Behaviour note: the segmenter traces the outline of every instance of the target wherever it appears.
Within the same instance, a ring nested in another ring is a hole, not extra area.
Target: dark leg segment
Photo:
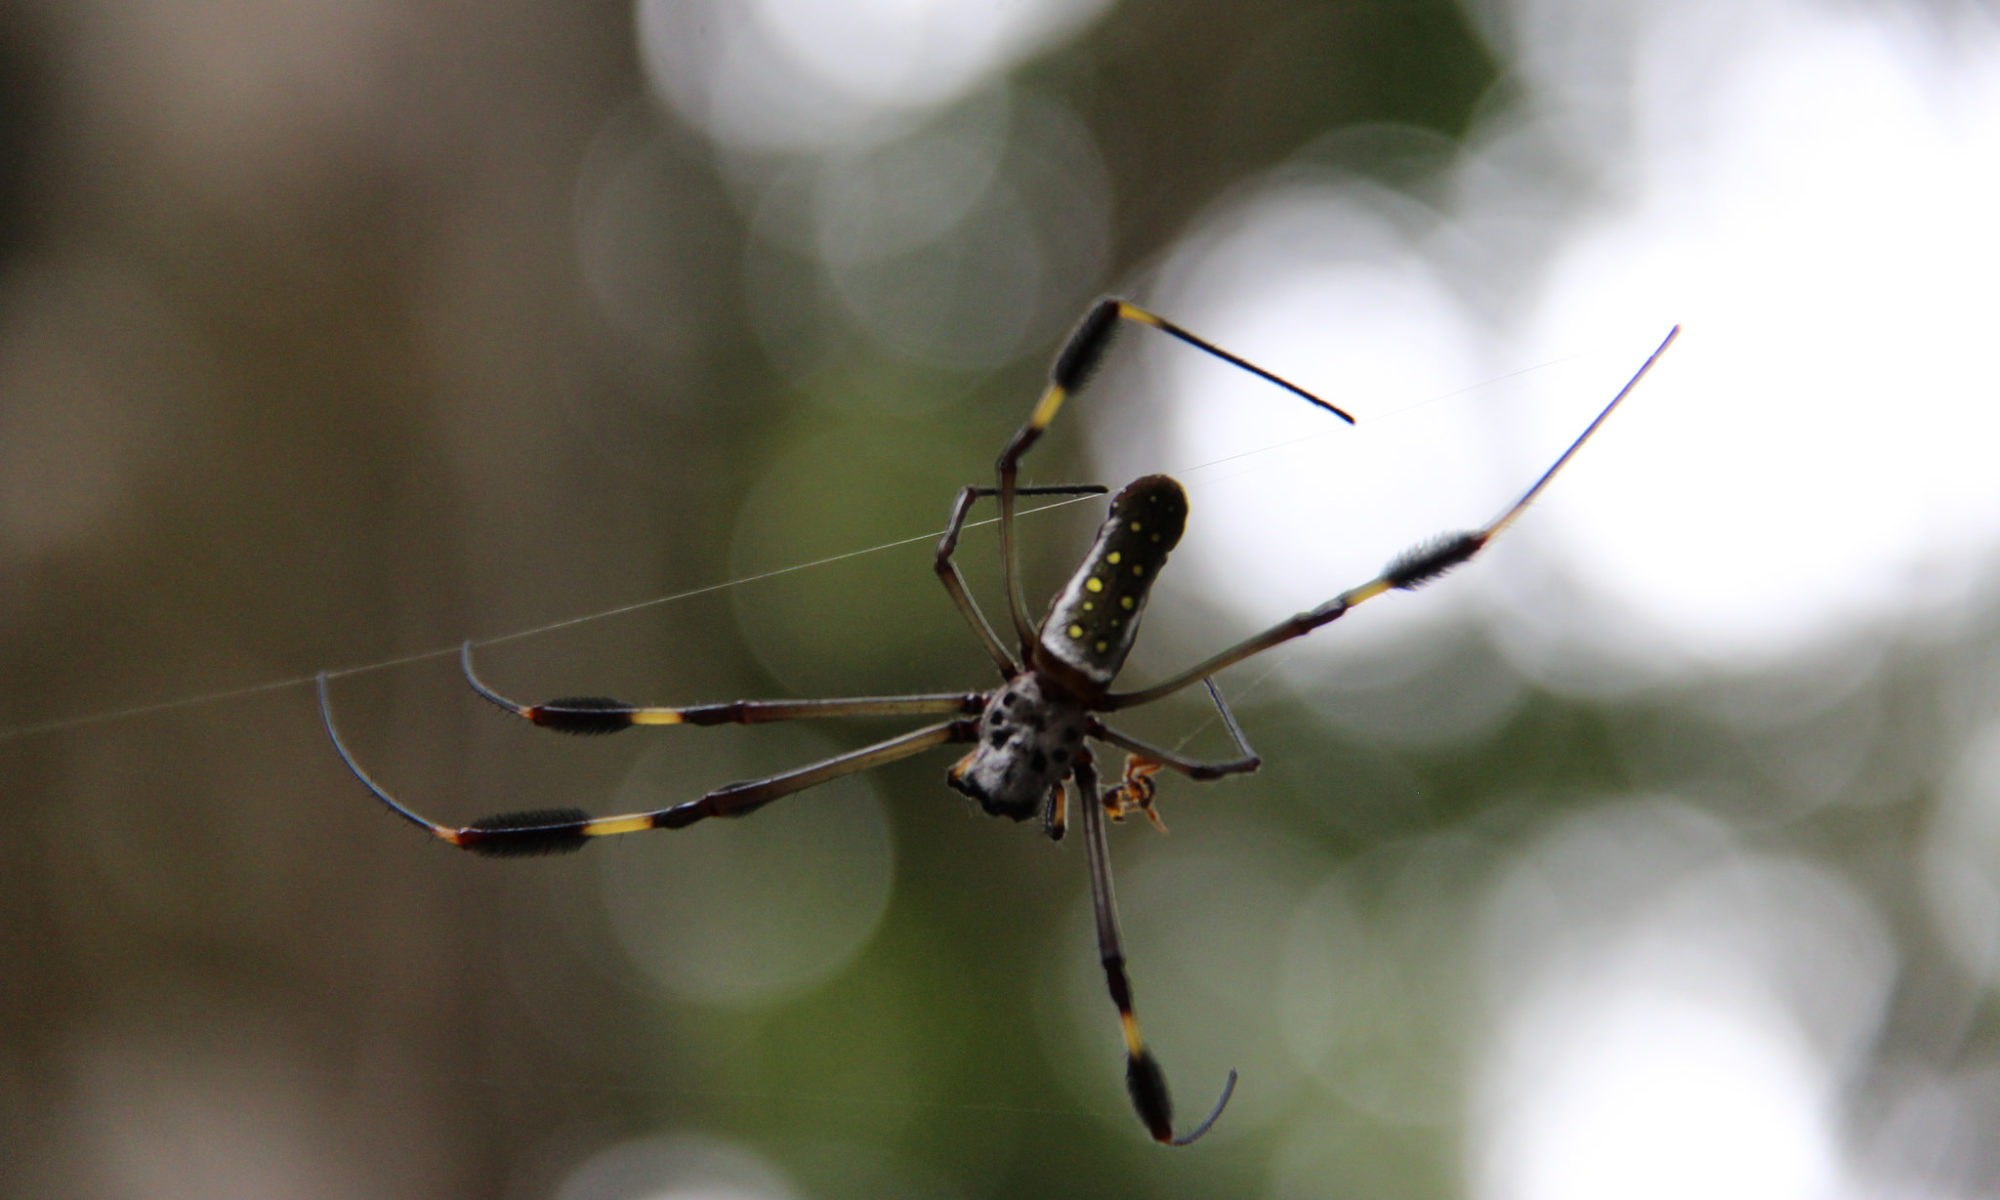
[[[1128,1055],[1127,1091],[1140,1119],[1157,1142],[1182,1147],[1202,1137],[1213,1125],[1230,1098],[1238,1077],[1232,1069],[1220,1097],[1210,1114],[1190,1132],[1177,1138],[1173,1133],[1171,1102],[1163,1071],[1146,1046],[1135,1013],[1130,985],[1127,977],[1112,882],[1105,829],[1105,815],[1093,761],[1087,753],[1079,758],[1074,774],[1091,876],[1094,913],[1101,959],[1110,995],[1117,1008]]]
[[[613,699],[597,697],[564,698],[538,705],[524,705],[497,693],[479,678],[472,667],[470,640],[461,646],[461,667],[467,682],[480,696],[500,708],[544,728],[580,735],[607,734],[635,726],[749,724],[801,719],[871,716],[929,715],[949,713],[976,714],[982,711],[987,698],[984,693],[940,693],[908,696],[794,700],[746,700],[686,707],[632,706]]]

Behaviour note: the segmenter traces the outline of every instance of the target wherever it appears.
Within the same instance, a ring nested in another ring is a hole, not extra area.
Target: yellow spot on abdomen
[[[1120,599],[1120,606],[1126,610],[1132,610],[1135,606],[1135,601],[1133,597],[1129,596],[1125,596]]]
[[[1099,577],[1092,576],[1087,579],[1085,584],[1086,590],[1094,593],[1102,591],[1104,586],[1103,582]]]
[[[1111,564],[1116,565],[1122,561],[1122,554],[1117,551],[1112,551],[1107,556],[1106,561]]]
[[[1066,631],[1069,637],[1073,639],[1081,639],[1084,635],[1083,627],[1079,624],[1071,624]]]

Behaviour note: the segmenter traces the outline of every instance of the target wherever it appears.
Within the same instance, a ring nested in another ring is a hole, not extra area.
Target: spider
[[[1046,836],[1059,841],[1067,828],[1069,784],[1081,816],[1100,958],[1125,1044],[1130,1102],[1152,1138],[1165,1145],[1184,1146],[1203,1136],[1223,1112],[1238,1079],[1232,1069],[1208,1117],[1177,1137],[1165,1074],[1141,1034],[1126,969],[1106,841],[1106,822],[1137,809],[1158,825],[1152,804],[1160,768],[1200,782],[1255,771],[1261,764],[1212,678],[1225,668],[1323,627],[1379,594],[1418,588],[1471,558],[1520,515],[1643,378],[1679,333],[1677,325],[1610,402],[1529,489],[1484,527],[1437,536],[1398,555],[1378,575],[1151,686],[1121,693],[1110,689],[1132,646],[1153,581],[1182,535],[1189,506],[1181,485],[1165,475],[1142,476],[1118,492],[1089,552],[1038,623],[1030,621],[1018,580],[1014,501],[1023,495],[1103,495],[1104,485],[1020,486],[1018,464],[1049,427],[1067,398],[1084,386],[1123,321],[1151,327],[1260,377],[1351,424],[1345,411],[1143,308],[1108,297],[1087,310],[1056,358],[1044,393],[996,460],[997,486],[968,485],[958,493],[935,557],[935,573],[996,666],[1002,683],[988,691],[839,699],[747,700],[683,707],[639,706],[597,696],[521,704],[489,688],[473,670],[470,641],[461,648],[461,666],[473,691],[505,711],[545,728],[573,734],[605,734],[636,726],[747,724],[810,718],[943,715],[939,723],[770,777],[728,784],[698,798],[651,811],[596,818],[573,808],[495,814],[457,829],[419,816],[370,777],[342,742],[331,715],[326,672],[317,677],[321,713],[334,749],[355,778],[395,814],[458,848],[495,857],[576,851],[592,838],[690,826],[709,817],[739,817],[801,790],[949,744],[971,747],[948,772],[947,782],[992,815],[1022,821],[1039,816]],[[1203,762],[1141,741],[1107,724],[1100,715],[1156,701],[1203,683],[1235,747],[1236,757]],[[970,594],[953,556],[973,504],[990,496],[998,501],[1002,578],[1016,649],[1003,642]],[[1114,746],[1128,755],[1120,782],[1103,788],[1091,742]]]

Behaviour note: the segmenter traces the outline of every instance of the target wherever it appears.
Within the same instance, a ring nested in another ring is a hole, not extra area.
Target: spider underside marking
[[[1398,556],[1378,575],[1140,691],[1110,690],[1133,644],[1150,589],[1184,530],[1189,506],[1180,484],[1162,474],[1142,477],[1120,490],[1082,563],[1037,623],[1029,620],[1018,582],[1014,502],[1022,495],[1102,495],[1103,485],[1020,486],[1017,468],[1071,395],[1084,386],[1123,321],[1149,326],[1243,369],[1352,424],[1345,411],[1145,310],[1115,298],[1098,301],[1079,322],[1054,362],[1047,388],[998,457],[995,486],[969,485],[957,495],[934,560],[940,582],[994,663],[1002,682],[990,691],[813,700],[746,700],[686,707],[638,706],[603,697],[577,697],[530,705],[510,700],[484,683],[473,670],[470,641],[461,650],[462,671],[477,694],[503,710],[543,728],[579,735],[606,734],[641,725],[712,725],[863,716],[935,716],[937,723],[776,775],[726,785],[691,800],[644,812],[595,817],[573,807],[502,813],[457,828],[435,822],[406,807],[364,770],[333,724],[326,672],[317,677],[322,718],[344,766],[391,812],[445,842],[490,857],[577,851],[594,838],[687,826],[712,817],[737,817],[819,784],[951,744],[970,747],[948,772],[948,783],[992,815],[1023,821],[1039,815],[1047,837],[1064,837],[1072,795],[1082,820],[1100,957],[1126,1049],[1128,1094],[1144,1126],[1161,1144],[1185,1145],[1206,1134],[1228,1102],[1238,1077],[1232,1069],[1212,1111],[1190,1131],[1176,1137],[1165,1075],[1141,1034],[1126,970],[1104,826],[1137,810],[1158,826],[1155,773],[1165,769],[1199,782],[1254,771],[1261,765],[1212,678],[1226,668],[1329,623],[1390,590],[1414,590],[1472,558],[1527,507],[1642,379],[1680,332],[1677,326],[1609,403],[1530,488],[1484,527],[1433,537]],[[1237,751],[1231,759],[1199,761],[1140,741],[1106,724],[1098,715],[1151,703],[1203,683]],[[989,497],[998,500],[1002,579],[1014,644],[1003,641],[973,598],[954,560],[958,539],[975,503]],[[1129,756],[1119,782],[1100,787],[1092,741],[1117,747]]]

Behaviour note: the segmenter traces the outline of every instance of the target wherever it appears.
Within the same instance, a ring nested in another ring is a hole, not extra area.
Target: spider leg
[[[1134,1010],[1130,984],[1126,972],[1105,832],[1105,813],[1098,791],[1098,780],[1093,761],[1087,752],[1077,759],[1074,775],[1091,877],[1093,906],[1100,956],[1110,994],[1117,1009],[1128,1056],[1127,1089],[1135,1110],[1157,1142],[1183,1147],[1204,1135],[1220,1115],[1232,1093],[1238,1076],[1232,1069],[1213,1111],[1191,1131],[1177,1138],[1173,1133],[1171,1103],[1163,1070],[1145,1044]]]
[[[1060,782],[1051,787],[1043,817],[1043,832],[1051,841],[1060,842],[1064,838],[1067,827],[1067,792]]]
[[[1210,781],[1230,775],[1254,772],[1261,766],[1261,757],[1251,749],[1234,715],[1212,678],[1202,680],[1239,754],[1234,758],[1212,762],[1192,759],[1136,739],[1091,717],[1086,725],[1089,735],[1128,751],[1128,758],[1122,780],[1104,795],[1112,819],[1121,820],[1133,807],[1140,809],[1159,831],[1167,830],[1154,805],[1158,783],[1151,777],[1161,768],[1171,769],[1195,781]]]
[[[1230,775],[1254,772],[1261,766],[1261,757],[1251,749],[1232,711],[1211,678],[1202,678],[1239,754],[1236,758],[1214,761],[1196,760],[1147,743],[1116,730],[1093,717],[1088,720],[1087,730],[1089,735],[1125,750],[1139,760],[1170,769],[1195,781],[1210,781]]]
[[[981,497],[998,495],[998,488],[970,485],[960,491],[954,503],[948,524],[936,552],[935,570],[947,592],[982,642],[1004,678],[1011,678],[1023,669],[999,639],[967,588],[953,557],[959,537],[973,503]],[[1109,489],[1102,485],[1051,485],[1016,489],[1016,495],[1093,495],[1106,493]]]
[[[326,673],[317,678],[321,717],[338,755],[356,779],[396,815],[459,848],[492,856],[515,856],[565,852],[581,848],[587,839],[659,829],[679,829],[706,818],[742,816],[775,800],[829,781],[901,759],[947,743],[973,741],[978,737],[977,721],[959,720],[938,724],[765,778],[728,784],[696,799],[662,809],[597,818],[577,809],[555,809],[499,814],[456,828],[432,822],[404,805],[366,773],[342,741],[331,715]]]
[[[1127,708],[1158,700],[1263,651],[1306,634],[1345,615],[1360,604],[1392,590],[1415,590],[1475,556],[1531,503],[1640,382],[1677,337],[1681,329],[1676,325],[1624,386],[1533,485],[1489,523],[1477,529],[1443,534],[1418,544],[1398,555],[1375,578],[1345,591],[1314,609],[1299,613],[1158,684],[1133,692],[1106,695],[1096,706],[1101,712]]]
[[[686,707],[635,706],[603,697],[571,697],[535,705],[520,704],[496,692],[481,680],[472,667],[472,642],[467,641],[461,647],[461,667],[468,684],[483,698],[507,712],[556,731],[584,735],[612,733],[634,726],[752,724],[799,719],[869,716],[926,715],[948,713],[978,714],[988,698],[982,693],[940,693],[890,697],[792,700],[745,700]]]
[[[1353,418],[1346,412],[1268,371],[1193,334],[1155,314],[1116,298],[1100,299],[1080,320],[1052,365],[1048,385],[1028,418],[1005,446],[996,464],[1000,510],[1003,582],[1015,631],[1023,647],[1033,644],[1036,635],[1017,585],[1017,560],[1013,529],[1015,496],[1023,492],[1015,486],[1020,461],[1053,421],[1067,396],[1083,388],[1108,347],[1121,320],[1150,326],[1279,386],[1353,424]]]

